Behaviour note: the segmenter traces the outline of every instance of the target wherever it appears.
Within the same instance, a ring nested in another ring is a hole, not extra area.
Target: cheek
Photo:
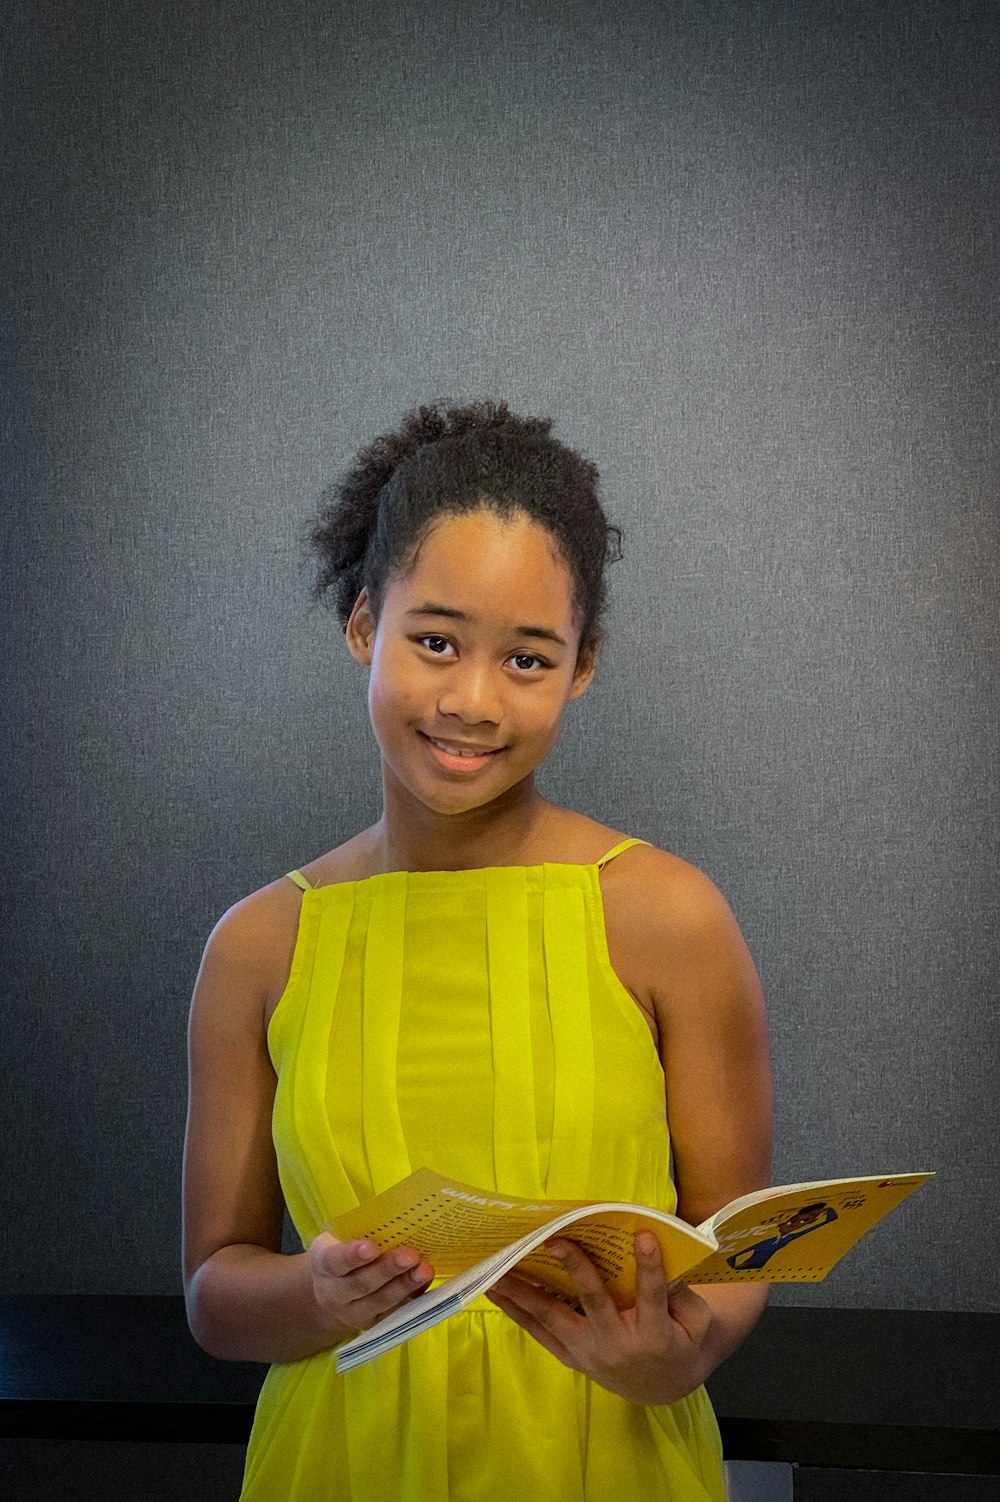
[[[567,685],[554,674],[531,691],[525,691],[513,698],[512,717],[525,733],[548,739],[558,735],[567,706]]]
[[[420,698],[420,687],[413,672],[401,671],[399,665],[392,662],[391,654],[377,654],[371,668],[368,687],[368,707],[373,721],[383,721],[389,729],[389,721],[397,720],[415,712]]]
[[[390,730],[393,723],[400,713],[400,707],[397,696],[392,694],[385,683],[377,676],[373,675],[369,683],[368,702],[369,713],[374,726],[381,731]]]

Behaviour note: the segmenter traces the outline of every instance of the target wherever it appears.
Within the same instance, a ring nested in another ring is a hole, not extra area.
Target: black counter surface
[[[729,1459],[785,1460],[803,1465],[1000,1475],[1000,1314],[825,1309],[770,1307],[744,1347],[715,1373],[709,1385]],[[252,1364],[219,1362],[202,1353],[189,1334],[180,1296],[0,1296],[0,1437],[245,1442],[264,1368]]]

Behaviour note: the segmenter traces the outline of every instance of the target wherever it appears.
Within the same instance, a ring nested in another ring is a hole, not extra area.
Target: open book
[[[476,1299],[515,1266],[519,1275],[575,1303],[575,1288],[564,1266],[545,1249],[544,1242],[562,1235],[578,1244],[599,1269],[618,1308],[629,1307],[635,1298],[634,1234],[647,1229],[657,1237],[667,1280],[695,1284],[749,1281],[813,1281],[821,1279],[870,1228],[932,1175],[925,1173],[810,1182],[761,1190],[732,1201],[695,1229],[673,1215],[649,1207],[619,1202],[528,1200],[471,1187],[423,1168],[383,1193],[330,1222],[328,1228],[341,1242],[368,1237],[384,1252],[408,1244],[433,1266],[439,1282],[336,1350],[337,1371],[346,1372],[441,1322]]]

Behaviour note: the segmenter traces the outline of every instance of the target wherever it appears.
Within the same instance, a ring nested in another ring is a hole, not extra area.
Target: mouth
[[[451,771],[471,772],[487,764],[489,760],[503,750],[503,747],[485,747],[431,737],[422,732],[418,732],[427,745],[436,762]]]

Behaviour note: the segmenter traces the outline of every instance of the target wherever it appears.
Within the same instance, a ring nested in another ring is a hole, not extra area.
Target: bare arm
[[[271,1117],[276,1081],[266,1046],[265,1019],[268,1001],[279,994],[290,966],[296,924],[287,894],[266,889],[227,912],[209,938],[195,987],[189,1029],[190,1092],[184,1163],[184,1282],[188,1320],[196,1340],[209,1353],[225,1359],[284,1362],[311,1355],[368,1326],[428,1280],[432,1272],[414,1256],[405,1269],[397,1259],[381,1258],[376,1247],[359,1243],[339,1244],[329,1234],[317,1238],[307,1252],[282,1255],[283,1202],[271,1136]]]
[[[769,1185],[771,1166],[772,1098],[766,1019],[760,982],[748,950],[729,907],[706,876],[657,852],[663,886],[655,935],[659,955],[649,983],[658,1025],[678,1198],[678,1214],[697,1225],[735,1197]],[[754,1327],[768,1300],[767,1284],[707,1285],[696,1289],[712,1316],[702,1347],[708,1374],[739,1346]]]

